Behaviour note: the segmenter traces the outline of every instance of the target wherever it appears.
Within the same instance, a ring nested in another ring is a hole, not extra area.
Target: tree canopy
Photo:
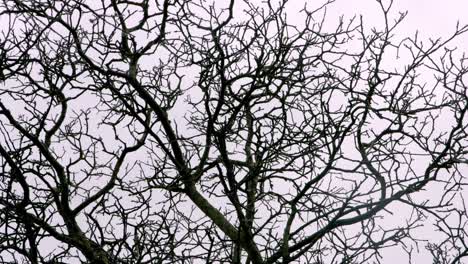
[[[468,26],[458,25],[447,39],[426,40],[398,29],[407,14],[394,12],[391,1],[377,1],[383,25],[366,27],[365,17],[327,18],[327,6],[339,3],[308,4],[298,14],[287,12],[289,1],[88,0],[1,0],[0,5],[0,260],[4,263],[236,263],[270,264],[277,263],[381,263],[383,251],[403,252],[413,264],[422,253],[430,256],[434,263],[461,263],[468,254],[466,191],[468,164],[468,67],[465,55],[449,43],[468,31]],[[433,239],[423,235],[429,229]],[[291,16],[302,22],[292,23]]]

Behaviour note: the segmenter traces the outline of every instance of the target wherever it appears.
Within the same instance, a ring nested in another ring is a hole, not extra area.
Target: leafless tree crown
[[[467,26],[458,25],[446,39],[425,40],[398,30],[407,13],[397,13],[389,1],[375,1],[381,12],[381,26],[367,26],[365,17],[333,18],[325,15],[331,0],[322,6],[304,6],[300,13],[286,11],[294,4],[285,1],[91,0],[1,0],[0,5],[0,257],[1,263],[251,263],[255,264],[294,263],[382,263],[386,251],[406,255],[410,263],[419,263],[418,258],[432,259],[434,264],[461,263],[468,254],[466,195],[468,164],[468,59],[450,43],[468,30]]]

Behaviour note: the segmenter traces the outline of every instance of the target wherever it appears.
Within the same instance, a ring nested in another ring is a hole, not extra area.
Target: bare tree
[[[363,18],[328,20],[325,9],[332,1],[315,8],[305,6],[300,14],[286,14],[287,2],[150,0],[57,1],[53,0],[2,0],[0,6],[1,31],[0,48],[0,261],[9,263],[380,263],[386,250],[407,252],[410,262],[417,263],[419,254],[429,254],[435,263],[460,263],[468,255],[466,193],[468,154],[468,121],[467,57],[449,46],[452,40],[468,31],[468,26],[458,26],[448,39],[421,41],[417,34],[408,38],[397,28],[407,14],[390,12],[392,2],[378,1],[384,22],[381,28],[366,28]],[[434,238],[428,241],[421,233],[433,228]],[[303,18],[301,23],[291,23],[290,15]]]

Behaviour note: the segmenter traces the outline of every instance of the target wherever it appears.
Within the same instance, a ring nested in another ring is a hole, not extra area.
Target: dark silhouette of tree
[[[286,13],[287,1],[261,1],[113,0],[2,0],[0,6],[0,260],[5,263],[381,263],[384,251],[406,252],[414,264],[422,253],[432,257],[434,263],[460,263],[468,255],[467,212],[463,198],[468,159],[468,118],[467,59],[449,43],[468,29],[459,25],[447,39],[421,41],[417,34],[409,38],[397,28],[407,14],[390,12],[391,3],[379,2],[383,26],[369,29],[362,18],[326,20],[326,8],[331,1],[315,9],[306,6],[300,14]],[[435,234],[429,241],[420,234],[429,229]]]

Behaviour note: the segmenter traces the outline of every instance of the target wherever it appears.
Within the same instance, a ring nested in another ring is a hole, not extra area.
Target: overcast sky
[[[394,0],[393,7],[394,12],[407,10],[409,13],[402,27],[410,33],[419,30],[424,36],[433,37],[449,34],[453,30],[458,20],[463,24],[468,24],[468,15],[467,17],[468,4],[468,0],[448,0],[444,1],[438,0]],[[337,12],[351,15],[354,14],[362,14],[366,21],[381,20],[381,13],[378,12],[378,6],[375,0],[337,0],[334,6]]]
[[[445,37],[454,32],[457,20],[463,25],[468,23],[468,0],[395,0],[393,4],[393,17],[396,18],[399,11],[407,11],[409,12],[404,22],[397,32],[401,34],[413,35],[416,30],[419,31],[422,38],[432,38]],[[382,13],[378,12],[379,7],[375,0],[338,0],[330,7],[328,15],[328,21],[333,22],[333,17],[343,14],[349,18],[355,15],[362,15],[365,23],[368,27],[382,23]],[[402,264],[407,262],[407,258],[400,249],[395,250],[388,250],[383,255],[384,260],[383,263],[387,264],[398,262]],[[452,43],[468,53],[468,34],[467,34]],[[431,263],[431,258],[427,251],[423,251],[419,259],[412,261],[415,263]],[[296,5],[301,8],[303,3],[308,1],[312,8],[318,0],[290,0],[290,6]],[[2,21],[0,21],[0,29],[2,26]],[[432,229],[429,225],[428,230]]]

